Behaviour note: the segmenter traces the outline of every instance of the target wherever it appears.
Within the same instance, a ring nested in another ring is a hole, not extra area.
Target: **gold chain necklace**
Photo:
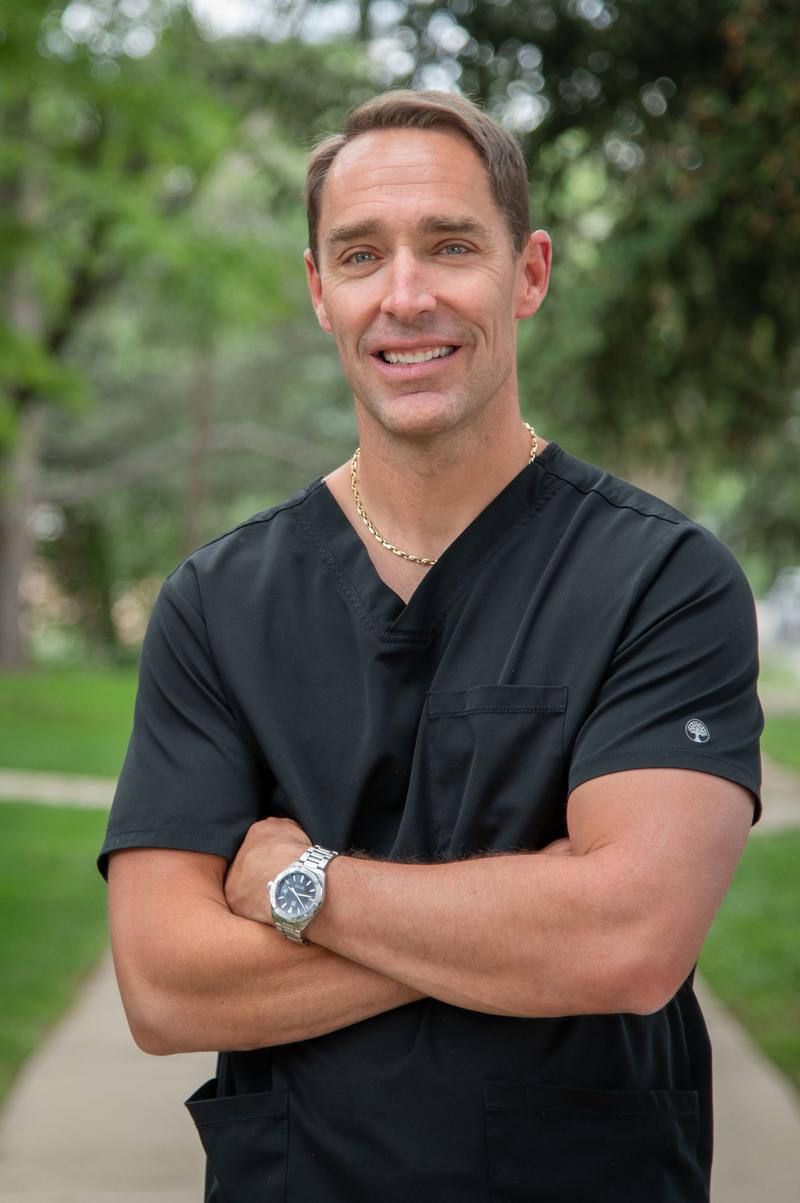
[[[351,461],[351,468],[350,472],[352,492],[358,512],[367,528],[374,537],[383,547],[399,557],[411,562],[427,566],[433,566],[438,559],[417,556],[400,549],[384,538],[374,526],[366,513],[358,488],[358,469],[360,450],[360,445],[355,451]],[[531,444],[529,464],[535,460],[538,447],[538,440],[534,427],[527,422],[523,422],[530,434]]]

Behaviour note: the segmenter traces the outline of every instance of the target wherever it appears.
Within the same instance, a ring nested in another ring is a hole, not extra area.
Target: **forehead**
[[[373,220],[392,225],[417,221],[427,213],[446,213],[450,211],[471,215],[484,224],[505,223],[493,197],[487,173],[479,156],[466,137],[454,131],[441,130],[391,129],[368,132],[356,137],[340,151],[330,168],[322,190],[319,233],[321,242],[330,226]]]

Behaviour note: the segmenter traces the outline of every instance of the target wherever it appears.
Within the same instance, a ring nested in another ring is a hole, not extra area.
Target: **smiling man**
[[[709,1040],[692,988],[693,965],[761,804],[753,601],[737,564],[713,537],[672,508],[542,439],[521,417],[516,365],[516,323],[534,315],[548,292],[550,238],[529,228],[526,170],[513,138],[463,97],[394,91],[363,105],[313,153],[307,178],[309,291],[321,328],[334,338],[355,405],[360,444],[350,461],[190,556],[165,582],[145,640],[134,730],[100,860],[109,873],[112,940],[121,991],[135,1040],[150,1053],[221,1049],[217,1075],[187,1102],[208,1154],[207,1201],[301,1203],[434,1203],[699,1203],[708,1199],[711,1144]]]

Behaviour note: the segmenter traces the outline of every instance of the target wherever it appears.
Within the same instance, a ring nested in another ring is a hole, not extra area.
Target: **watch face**
[[[301,868],[290,872],[279,881],[275,893],[275,907],[286,919],[300,919],[316,910],[319,888],[316,880]]]

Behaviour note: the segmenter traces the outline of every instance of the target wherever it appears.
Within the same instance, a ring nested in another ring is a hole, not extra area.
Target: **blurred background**
[[[554,278],[546,306],[519,334],[523,412],[546,437],[663,497],[716,532],[739,557],[759,598],[767,752],[782,803],[752,842],[704,953],[703,973],[795,1089],[800,1088],[800,785],[800,420],[800,15],[792,0],[614,0],[71,0],[0,0],[0,753],[6,801],[0,807],[0,948],[4,1022],[0,1030],[0,1094],[105,949],[104,888],[90,866],[102,833],[107,786],[96,809],[39,805],[31,798],[81,802],[76,776],[112,779],[120,767],[130,724],[138,649],[159,582],[189,550],[238,521],[282,499],[351,454],[356,431],[333,345],[319,332],[306,297],[301,255],[306,243],[301,194],[306,155],[315,139],[338,128],[348,107],[389,86],[452,88],[476,98],[519,139],[529,164],[532,218],[554,238]]]

